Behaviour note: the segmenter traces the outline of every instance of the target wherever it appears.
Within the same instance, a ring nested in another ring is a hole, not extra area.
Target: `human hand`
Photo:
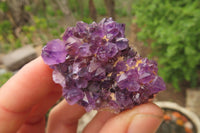
[[[78,120],[85,112],[84,108],[76,104],[76,105],[71,106],[64,100],[53,108],[50,113],[47,125],[47,128],[45,125],[45,115],[51,107],[55,104],[57,100],[61,97],[62,91],[61,87],[53,82],[52,77],[52,70],[44,63],[40,57],[26,65],[9,80],[4,84],[0,90],[0,133],[44,133],[45,131],[49,133],[61,133],[65,132],[70,133],[75,133],[77,128]],[[110,112],[104,111],[99,112],[93,119],[86,127],[83,132],[86,133],[98,133],[96,132],[105,133],[152,133],[156,131],[162,121],[162,117],[163,113],[161,109],[152,103],[148,103],[137,106],[130,110],[125,111],[117,115]]]

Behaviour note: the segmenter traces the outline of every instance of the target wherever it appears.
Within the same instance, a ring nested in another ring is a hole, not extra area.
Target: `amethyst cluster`
[[[64,34],[62,40],[56,39],[49,42],[47,44],[43,49],[42,54],[43,59],[53,70],[53,80],[63,87],[63,95],[67,102],[72,105],[76,103],[83,106],[88,111],[93,109],[100,110],[110,110],[117,113],[148,101],[155,94],[165,89],[165,84],[162,79],[162,78],[157,75],[157,63],[146,58],[142,58],[134,52],[135,51],[129,47],[128,40],[124,34],[125,28],[124,24],[117,23],[110,18],[105,20],[105,18],[98,23],[87,24],[83,22],[78,22],[75,27],[68,27]]]

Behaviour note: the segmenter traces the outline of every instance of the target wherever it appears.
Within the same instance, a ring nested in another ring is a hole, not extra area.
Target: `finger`
[[[22,128],[19,128],[21,129],[16,132],[18,133],[45,133],[45,127],[44,129],[45,125],[45,120],[44,116],[41,120],[35,123],[30,123],[26,125],[23,125]]]
[[[0,95],[0,105],[9,110],[16,112],[24,112],[30,109],[35,103],[39,102],[42,97],[43,97],[51,91],[56,91],[58,87],[59,86],[55,84],[52,79],[52,70],[45,64],[44,63],[41,58],[37,58],[37,59],[28,64],[24,67],[13,77],[1,88]]]
[[[111,133],[115,132],[120,133],[126,133],[124,132],[131,133],[154,133],[162,122],[162,119],[163,113],[161,109],[155,105],[151,103],[147,103],[136,107],[131,110],[125,111],[118,115],[114,117],[107,121],[100,131],[100,133]]]
[[[2,87],[0,91],[0,132],[16,132],[20,125],[24,122],[31,110],[33,105],[35,105],[44,97],[48,95],[48,93],[53,92],[60,92],[61,90],[60,86],[55,84],[52,79],[52,70],[45,64],[44,63],[41,58],[37,58],[37,59],[26,65],[17,73],[4,85]],[[11,128],[6,128],[9,126]]]
[[[61,133],[65,132],[70,133],[75,133],[76,131],[79,118],[85,113],[85,109],[82,107],[76,104],[74,105],[69,105],[64,99],[63,101],[53,108],[50,113],[47,126],[47,133]]]
[[[108,111],[100,111],[89,123],[84,129],[83,133],[98,133],[103,126],[106,122],[106,121],[115,116],[117,115],[113,113]]]
[[[61,93],[49,93],[48,96],[44,97],[41,101],[40,103],[33,107],[29,115],[26,120],[23,124],[18,131],[20,133],[44,133],[45,131],[45,116],[48,111],[56,102],[61,96]]]

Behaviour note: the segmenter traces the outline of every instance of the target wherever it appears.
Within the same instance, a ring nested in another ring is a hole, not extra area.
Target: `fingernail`
[[[132,121],[131,121],[128,129],[128,133],[155,133],[158,128],[160,125],[162,121],[162,116],[158,116],[149,114],[139,114],[135,115],[132,119]]]

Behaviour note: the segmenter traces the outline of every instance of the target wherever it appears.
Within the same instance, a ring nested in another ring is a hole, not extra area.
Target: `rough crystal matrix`
[[[129,109],[137,105],[147,102],[149,98],[160,91],[165,89],[165,84],[162,79],[162,78],[157,75],[157,63],[146,58],[142,58],[138,55],[129,47],[128,40],[124,34],[125,28],[124,24],[117,23],[110,18],[101,20],[101,22],[97,23],[87,24],[83,22],[77,22],[76,26],[67,28],[63,36],[62,40],[56,39],[49,42],[44,47],[42,53],[43,60],[53,69],[53,80],[63,87],[63,95],[67,102],[72,105],[76,103],[83,106],[88,111],[93,109],[98,110],[110,110],[116,113],[118,113],[124,110]]]

